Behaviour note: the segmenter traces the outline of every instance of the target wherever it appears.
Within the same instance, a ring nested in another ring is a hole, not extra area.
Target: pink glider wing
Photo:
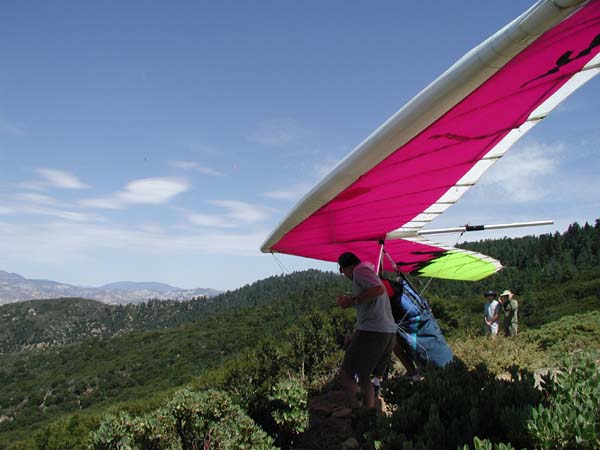
[[[301,201],[263,245],[263,252],[278,252],[335,262],[342,251],[354,251],[363,259],[376,261],[378,252],[377,243],[394,230],[405,231],[406,239],[386,241],[386,249],[404,272],[415,272],[446,253],[449,249],[419,237],[417,232],[451,205],[528,130],[539,122],[563,100],[600,71],[600,0],[591,0],[576,7],[560,8],[552,1],[542,1],[466,55],[368,138],[327,177]]]

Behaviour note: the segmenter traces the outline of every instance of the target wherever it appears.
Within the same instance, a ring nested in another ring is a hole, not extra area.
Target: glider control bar
[[[478,231],[498,229],[523,227],[552,225],[554,222],[551,220],[546,220],[542,221],[522,222],[504,224],[482,225],[466,225],[458,227],[440,229],[422,230],[399,229],[391,232],[386,235],[386,240],[403,239],[409,238],[422,235],[439,234],[462,233],[468,231]]]
[[[478,231],[511,228],[552,225],[554,223],[551,219],[550,220],[542,221],[525,222],[504,224],[482,225],[465,225],[460,227],[440,229],[423,230],[417,231],[418,235],[440,234],[451,233],[459,233],[471,231]],[[390,234],[394,234],[393,233],[388,234],[388,239],[390,238]]]

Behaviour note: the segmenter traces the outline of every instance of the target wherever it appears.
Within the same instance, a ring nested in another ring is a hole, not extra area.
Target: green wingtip
[[[458,250],[445,252],[447,253],[427,263],[415,272],[420,276],[466,281],[479,281],[497,272],[500,267],[488,260],[482,260],[479,254],[468,253]]]

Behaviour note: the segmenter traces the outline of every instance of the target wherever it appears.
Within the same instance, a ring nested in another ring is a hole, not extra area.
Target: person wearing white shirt
[[[484,306],[484,317],[486,328],[486,335],[490,336],[493,340],[497,337],[499,328],[499,319],[501,307],[500,303],[497,299],[497,295],[493,290],[488,290],[483,294],[487,301]]]

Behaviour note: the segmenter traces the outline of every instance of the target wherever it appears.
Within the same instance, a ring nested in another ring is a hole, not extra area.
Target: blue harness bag
[[[444,337],[442,332],[427,302],[405,278],[397,280],[384,279],[390,286],[393,292],[389,297],[393,315],[397,325],[397,340],[408,352],[410,356],[421,368],[436,367],[442,367],[449,363],[453,358],[452,352]]]

